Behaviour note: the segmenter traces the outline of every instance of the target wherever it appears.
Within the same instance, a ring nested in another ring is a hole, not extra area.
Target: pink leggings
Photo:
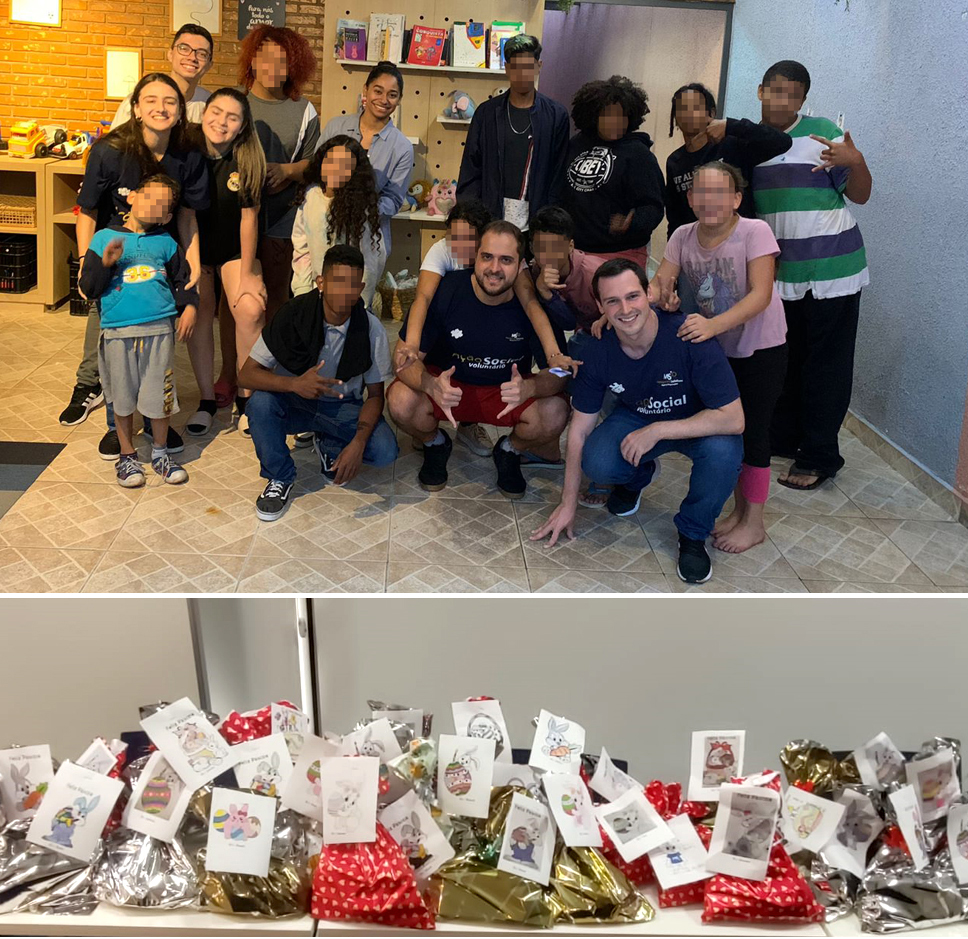
[[[770,483],[770,466],[762,467],[751,466],[744,462],[741,467],[739,479],[740,490],[747,502],[755,504],[762,504],[767,501]]]

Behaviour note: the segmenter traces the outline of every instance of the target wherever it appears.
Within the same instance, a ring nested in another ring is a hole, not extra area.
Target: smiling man
[[[711,563],[704,544],[738,477],[743,451],[744,417],[737,386],[725,354],[717,343],[684,343],[676,337],[684,318],[674,313],[657,314],[651,307],[646,273],[637,263],[620,257],[604,263],[593,276],[592,288],[600,309],[612,328],[598,341],[583,346],[583,363],[571,387],[573,414],[568,436],[565,478],[561,502],[544,525],[533,533],[532,541],[550,535],[549,545],[554,545],[563,531],[572,539],[582,472],[598,482],[615,486],[606,504],[611,515],[630,516],[638,511],[642,492],[656,474],[658,457],[669,452],[680,452],[692,461],[689,490],[674,519],[679,534],[678,577],[686,583],[704,583],[711,578]],[[618,402],[611,414],[596,427],[606,390],[614,392]]]
[[[214,50],[213,39],[208,30],[192,22],[181,26],[174,36],[167,57],[171,67],[170,74],[178,85],[185,99],[187,120],[194,123],[200,123],[205,104],[209,98],[210,92],[198,84],[212,66]],[[111,124],[111,131],[131,118],[131,102],[129,96],[121,101]]]
[[[520,229],[505,221],[496,221],[485,227],[473,270],[451,272],[442,279],[430,305],[421,338],[420,359],[401,372],[386,394],[391,415],[400,428],[424,444],[424,462],[417,479],[425,491],[441,491],[447,484],[447,463],[453,446],[450,437],[439,428],[441,420],[474,422],[512,428],[511,433],[500,438],[493,450],[498,489],[511,500],[523,497],[526,487],[519,454],[526,451],[551,460],[559,460],[558,440],[567,420],[568,406],[561,394],[567,381],[544,370],[532,375],[532,361],[545,365],[541,344],[512,288],[524,254]],[[406,336],[406,322],[400,332]]]

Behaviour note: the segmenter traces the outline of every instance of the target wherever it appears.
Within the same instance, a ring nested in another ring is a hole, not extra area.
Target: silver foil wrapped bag
[[[94,890],[97,898],[114,906],[165,909],[175,909],[192,905],[196,902],[199,892],[198,878],[178,836],[169,844],[122,827],[107,838],[103,852],[93,869]]]
[[[89,866],[78,870],[69,872],[39,883],[21,895],[9,912],[28,912],[33,914],[72,915],[87,915],[93,912],[98,905],[98,900],[93,891],[92,870]]]
[[[26,841],[26,835],[32,820],[28,818],[11,820],[0,832],[0,902],[7,900],[17,891],[28,885],[70,872],[85,869],[88,864]]]
[[[827,864],[821,855],[812,859],[807,878],[815,898],[825,910],[825,922],[833,922],[854,912],[857,903],[861,880],[849,872]]]

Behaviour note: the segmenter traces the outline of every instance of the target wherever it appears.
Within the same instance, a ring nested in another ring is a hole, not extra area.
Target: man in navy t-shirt
[[[550,544],[554,544],[563,530],[572,538],[582,471],[592,480],[615,485],[606,505],[613,515],[626,516],[637,513],[642,491],[653,478],[657,457],[674,450],[693,460],[689,491],[674,520],[679,536],[678,576],[686,583],[703,583],[711,577],[711,565],[704,543],[737,481],[743,452],[744,417],[736,383],[724,351],[717,343],[688,343],[676,336],[683,316],[657,313],[651,308],[647,277],[640,265],[622,257],[603,263],[592,279],[593,292],[612,329],[599,341],[583,346],[583,363],[572,385],[572,420],[569,430],[562,501],[532,540],[551,534]],[[611,390],[619,400],[615,410],[596,427],[606,390]]]
[[[532,375],[532,361],[545,366],[540,344],[526,313],[512,290],[523,255],[521,232],[509,222],[497,221],[484,228],[473,271],[455,271],[444,276],[430,304],[421,337],[420,359],[401,372],[386,394],[393,421],[424,444],[424,461],[417,480],[426,491],[441,491],[447,483],[447,463],[452,447],[451,439],[439,427],[441,420],[474,422],[512,428],[511,433],[500,438],[493,450],[500,492],[513,500],[524,495],[526,485],[520,466],[520,453],[527,451],[552,461],[559,458],[558,439],[569,417],[566,400],[560,396],[567,381],[544,370]]]

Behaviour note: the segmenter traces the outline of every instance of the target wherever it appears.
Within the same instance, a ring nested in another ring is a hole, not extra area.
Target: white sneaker
[[[489,436],[485,427],[477,422],[469,425],[460,425],[457,431],[456,438],[461,442],[477,456],[486,457],[491,455],[494,445]]]

